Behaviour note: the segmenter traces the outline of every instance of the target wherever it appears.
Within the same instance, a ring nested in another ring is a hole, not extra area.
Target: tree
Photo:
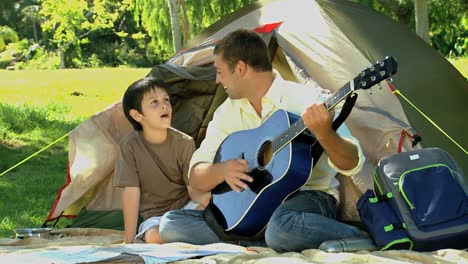
[[[191,38],[190,29],[190,25],[187,13],[187,8],[185,0],[180,0],[181,11],[183,19],[183,36],[184,44]]]
[[[387,13],[387,11],[391,11],[393,19],[394,19],[400,23],[410,27],[414,17],[416,29],[416,34],[428,43],[430,43],[429,33],[428,4],[427,0],[356,0],[359,2],[372,6],[373,8],[384,12],[382,13]]]
[[[18,17],[18,13],[16,11],[15,6],[17,6],[21,0],[9,0],[7,1],[3,0],[1,1],[0,2],[0,25],[8,26],[16,31],[18,29],[14,26],[16,25],[20,22]]]
[[[414,0],[415,17],[416,27],[416,34],[424,40],[425,42],[430,44],[429,28],[428,7],[428,1],[426,0]]]
[[[41,6],[39,5],[39,1],[32,1],[32,3],[28,5],[21,9],[21,13],[23,16],[22,22],[31,22],[32,24],[34,35],[34,40],[37,44],[38,40],[38,32],[37,25],[40,25],[41,17],[39,13]]]
[[[0,26],[0,52],[1,52],[5,49],[7,41],[8,42],[15,42],[19,41],[19,39],[18,35],[15,30],[7,26]]]
[[[429,4],[430,32],[431,40],[433,47],[446,56],[468,56],[468,0],[431,0]]]
[[[181,37],[180,26],[180,17],[182,17],[183,25],[183,43],[187,42],[191,36],[196,34],[227,14],[232,12],[250,3],[254,2],[254,0],[218,0],[218,1],[204,0],[136,0],[135,16],[148,33],[152,40],[157,53],[164,57],[169,57],[173,50],[179,50],[170,39],[175,40]],[[178,17],[175,16],[175,11],[171,17],[168,3],[172,3],[174,6],[173,10],[178,10]],[[179,23],[179,31],[176,26],[172,25],[171,20],[167,18],[172,18],[174,22]],[[172,32],[177,29],[177,32]]]
[[[369,6],[378,11],[390,17],[394,20],[414,30],[416,34],[430,44],[445,56],[463,56],[467,54],[468,42],[468,0],[350,0]]]
[[[168,0],[169,9],[170,13],[170,17],[172,32],[173,45],[174,49],[174,53],[181,49],[182,45],[181,40],[180,23],[179,18],[179,5],[177,0]]]
[[[43,29],[53,34],[52,40],[57,46],[60,56],[60,68],[66,68],[66,53],[71,46],[75,44],[79,50],[80,43],[85,43],[90,41],[86,38],[91,32],[108,29],[112,30],[114,26],[114,22],[118,19],[120,10],[130,4],[131,0],[116,1],[100,0],[43,0],[42,7],[40,14],[44,16],[45,20],[43,24]]]

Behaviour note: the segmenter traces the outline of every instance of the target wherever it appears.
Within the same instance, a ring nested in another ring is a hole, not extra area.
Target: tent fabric
[[[407,29],[371,9],[349,1],[327,0],[272,0],[257,2],[225,17],[191,40],[188,45],[165,63],[154,67],[148,75],[161,78],[169,84],[173,107],[173,126],[195,138],[197,147],[204,137],[206,129],[216,107],[222,103],[226,97],[224,89],[215,83],[212,54],[215,43],[230,32],[239,28],[255,29],[276,26],[272,32],[261,33],[270,48],[274,67],[286,79],[304,83],[315,83],[332,92],[337,90],[365,69],[386,56],[395,56],[399,66],[391,84],[383,81],[369,90],[359,90],[356,104],[346,122],[351,132],[361,143],[366,159],[363,170],[351,178],[339,177],[341,184],[340,188],[342,220],[360,221],[354,204],[366,189],[373,188],[372,176],[376,163],[385,156],[403,151],[436,146],[446,150],[453,156],[463,170],[467,169],[466,155],[415,111],[393,93],[392,87],[398,89],[431,117],[463,146],[467,145],[463,136],[467,125],[463,118],[467,108],[463,104],[467,96],[467,82],[460,73],[432,48]],[[57,199],[46,221],[56,219],[63,211],[63,216],[75,216],[85,206],[87,211],[100,210],[117,210],[120,206],[120,191],[112,186],[114,160],[118,141],[132,129],[122,113],[122,105],[118,102],[82,123],[70,133],[69,150],[69,172],[67,184],[60,190]],[[412,138],[408,137],[414,131],[420,132],[423,142],[413,146]]]
[[[382,14],[348,1],[339,1],[321,0],[320,6],[356,47],[371,63],[388,55],[392,55],[398,60],[399,69],[394,79],[394,83],[397,88],[440,127],[466,150],[468,150],[468,139],[465,135],[468,128],[468,123],[463,121],[468,109],[465,103],[468,98],[468,82],[454,66],[432,47],[403,25],[396,24]],[[421,134],[424,147],[439,147],[448,151],[455,159],[467,176],[468,170],[467,154],[459,148],[405,101],[399,99],[406,115],[411,124]],[[366,45],[360,44],[366,41]]]
[[[121,208],[120,201],[121,189],[112,187],[114,164],[117,154],[117,149],[118,143],[122,137],[131,131],[132,127],[123,114],[121,103],[118,102],[101,112],[94,115],[69,133],[69,150],[68,154],[69,164],[69,168],[67,174],[67,181],[63,187],[59,190],[58,196],[47,218],[47,222],[57,219],[61,214],[65,217],[75,217],[84,206],[89,206],[96,210],[111,210]]]

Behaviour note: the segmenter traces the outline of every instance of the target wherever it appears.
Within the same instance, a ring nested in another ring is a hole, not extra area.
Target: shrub
[[[64,115],[70,111],[68,106],[63,105],[49,104],[44,107],[36,107],[25,105],[12,105],[0,103],[0,126],[2,130],[14,132],[14,133],[18,134],[34,130],[37,128],[46,128],[50,127],[52,121],[57,120],[64,119]]]
[[[16,67],[19,69],[38,69],[45,70],[58,69],[60,64],[60,59],[58,55],[58,54],[51,52],[47,52],[43,47],[39,47],[35,52],[32,58],[29,60],[16,63]]]

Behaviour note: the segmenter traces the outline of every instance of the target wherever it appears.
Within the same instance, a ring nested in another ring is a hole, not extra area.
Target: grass
[[[462,75],[467,79],[468,79],[468,57],[464,57],[466,58],[458,58],[448,59],[451,64],[455,66]]]
[[[126,88],[134,81],[147,75],[150,69],[136,69],[117,68],[109,69],[62,70],[52,71],[0,71],[0,174],[67,133],[93,114],[104,109],[121,98]],[[14,237],[14,228],[35,227],[40,227],[48,214],[60,188],[64,184],[66,172],[68,147],[68,139],[64,139],[0,177],[0,237]]]
[[[128,86],[132,82],[138,78],[144,77],[150,69],[111,68],[101,69],[65,70],[45,71],[40,70],[32,71],[0,71],[0,81],[1,79],[0,91],[1,97],[0,102],[6,102],[12,104],[26,104],[30,106],[41,106],[52,105],[58,107],[69,107],[69,115],[65,117],[70,120],[77,117],[87,117],[101,110],[122,97],[124,91]]]

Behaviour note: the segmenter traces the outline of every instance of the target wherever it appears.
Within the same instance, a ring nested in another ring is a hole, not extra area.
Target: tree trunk
[[[428,11],[428,1],[426,0],[414,0],[415,15],[416,27],[416,34],[423,39],[426,43],[430,44],[429,28]]]
[[[181,6],[182,10],[183,26],[184,24],[183,31],[183,43],[184,45],[189,41],[191,37],[190,32],[190,26],[187,14],[187,10],[185,0],[178,0],[181,2],[179,2]]]
[[[180,23],[178,13],[178,5],[177,0],[168,0],[170,14],[171,22],[172,33],[173,39],[174,51],[175,53],[181,49],[182,47],[181,40],[181,36]]]
[[[60,60],[60,64],[59,68],[61,69],[65,69],[66,68],[65,57],[65,51],[63,47],[59,47],[59,54]]]
[[[37,32],[36,23],[37,22],[33,21],[33,27],[34,37],[35,43],[38,43],[38,36]]]

